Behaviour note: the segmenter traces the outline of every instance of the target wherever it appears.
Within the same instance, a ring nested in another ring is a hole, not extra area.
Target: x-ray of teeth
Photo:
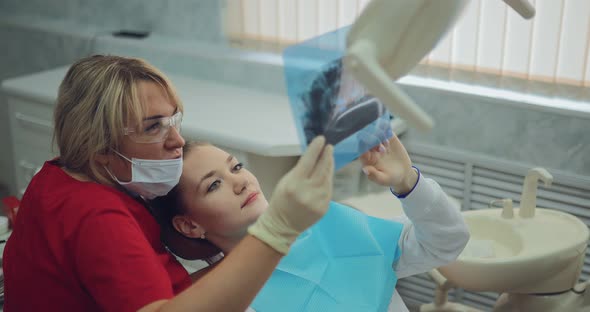
[[[324,135],[328,143],[334,145],[335,167],[339,169],[371,148],[392,137],[391,122],[392,116],[378,99],[370,95],[343,65],[342,58],[344,51],[343,39],[349,28],[344,28],[289,47],[284,51],[285,76],[289,98],[303,151],[311,140],[319,135]]]

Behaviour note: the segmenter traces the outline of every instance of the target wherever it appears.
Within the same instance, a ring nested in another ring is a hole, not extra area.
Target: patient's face
[[[241,165],[237,159],[226,152],[214,146],[206,145],[194,147],[185,157],[182,176],[180,181],[186,214],[206,230],[209,235],[213,234],[223,237],[231,237],[244,236],[249,225],[255,222],[267,207],[268,203],[255,176]]]

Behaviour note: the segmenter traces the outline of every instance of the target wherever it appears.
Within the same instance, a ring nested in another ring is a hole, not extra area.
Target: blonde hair
[[[146,113],[145,103],[141,101],[138,86],[139,82],[146,81],[159,84],[165,92],[169,100],[182,112],[182,105],[171,83],[166,76],[153,66],[141,59],[112,56],[94,55],[80,60],[72,65],[60,85],[54,115],[54,131],[53,140],[58,146],[60,164],[71,171],[83,174],[100,183],[109,183],[110,178],[104,176],[96,160],[97,154],[108,154],[112,148],[118,151],[124,130],[128,122],[139,126]]]

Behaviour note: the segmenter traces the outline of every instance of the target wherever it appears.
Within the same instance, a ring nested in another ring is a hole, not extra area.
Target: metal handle
[[[41,129],[42,130],[46,130],[50,132],[53,131],[53,127],[51,123],[45,120],[20,113],[16,112],[18,113],[15,113],[15,117],[18,121],[20,123],[25,127]]]

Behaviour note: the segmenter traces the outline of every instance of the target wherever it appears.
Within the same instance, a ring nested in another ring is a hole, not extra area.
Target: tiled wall
[[[126,30],[145,31],[179,38],[196,39],[213,42],[219,42],[222,38],[222,27],[220,14],[224,1],[214,0],[102,0],[95,1],[83,0],[54,0],[50,1],[38,0],[2,0],[0,4],[0,10],[3,14],[37,16],[41,18],[47,18],[62,19],[75,22],[80,25],[93,25],[104,30]]]

